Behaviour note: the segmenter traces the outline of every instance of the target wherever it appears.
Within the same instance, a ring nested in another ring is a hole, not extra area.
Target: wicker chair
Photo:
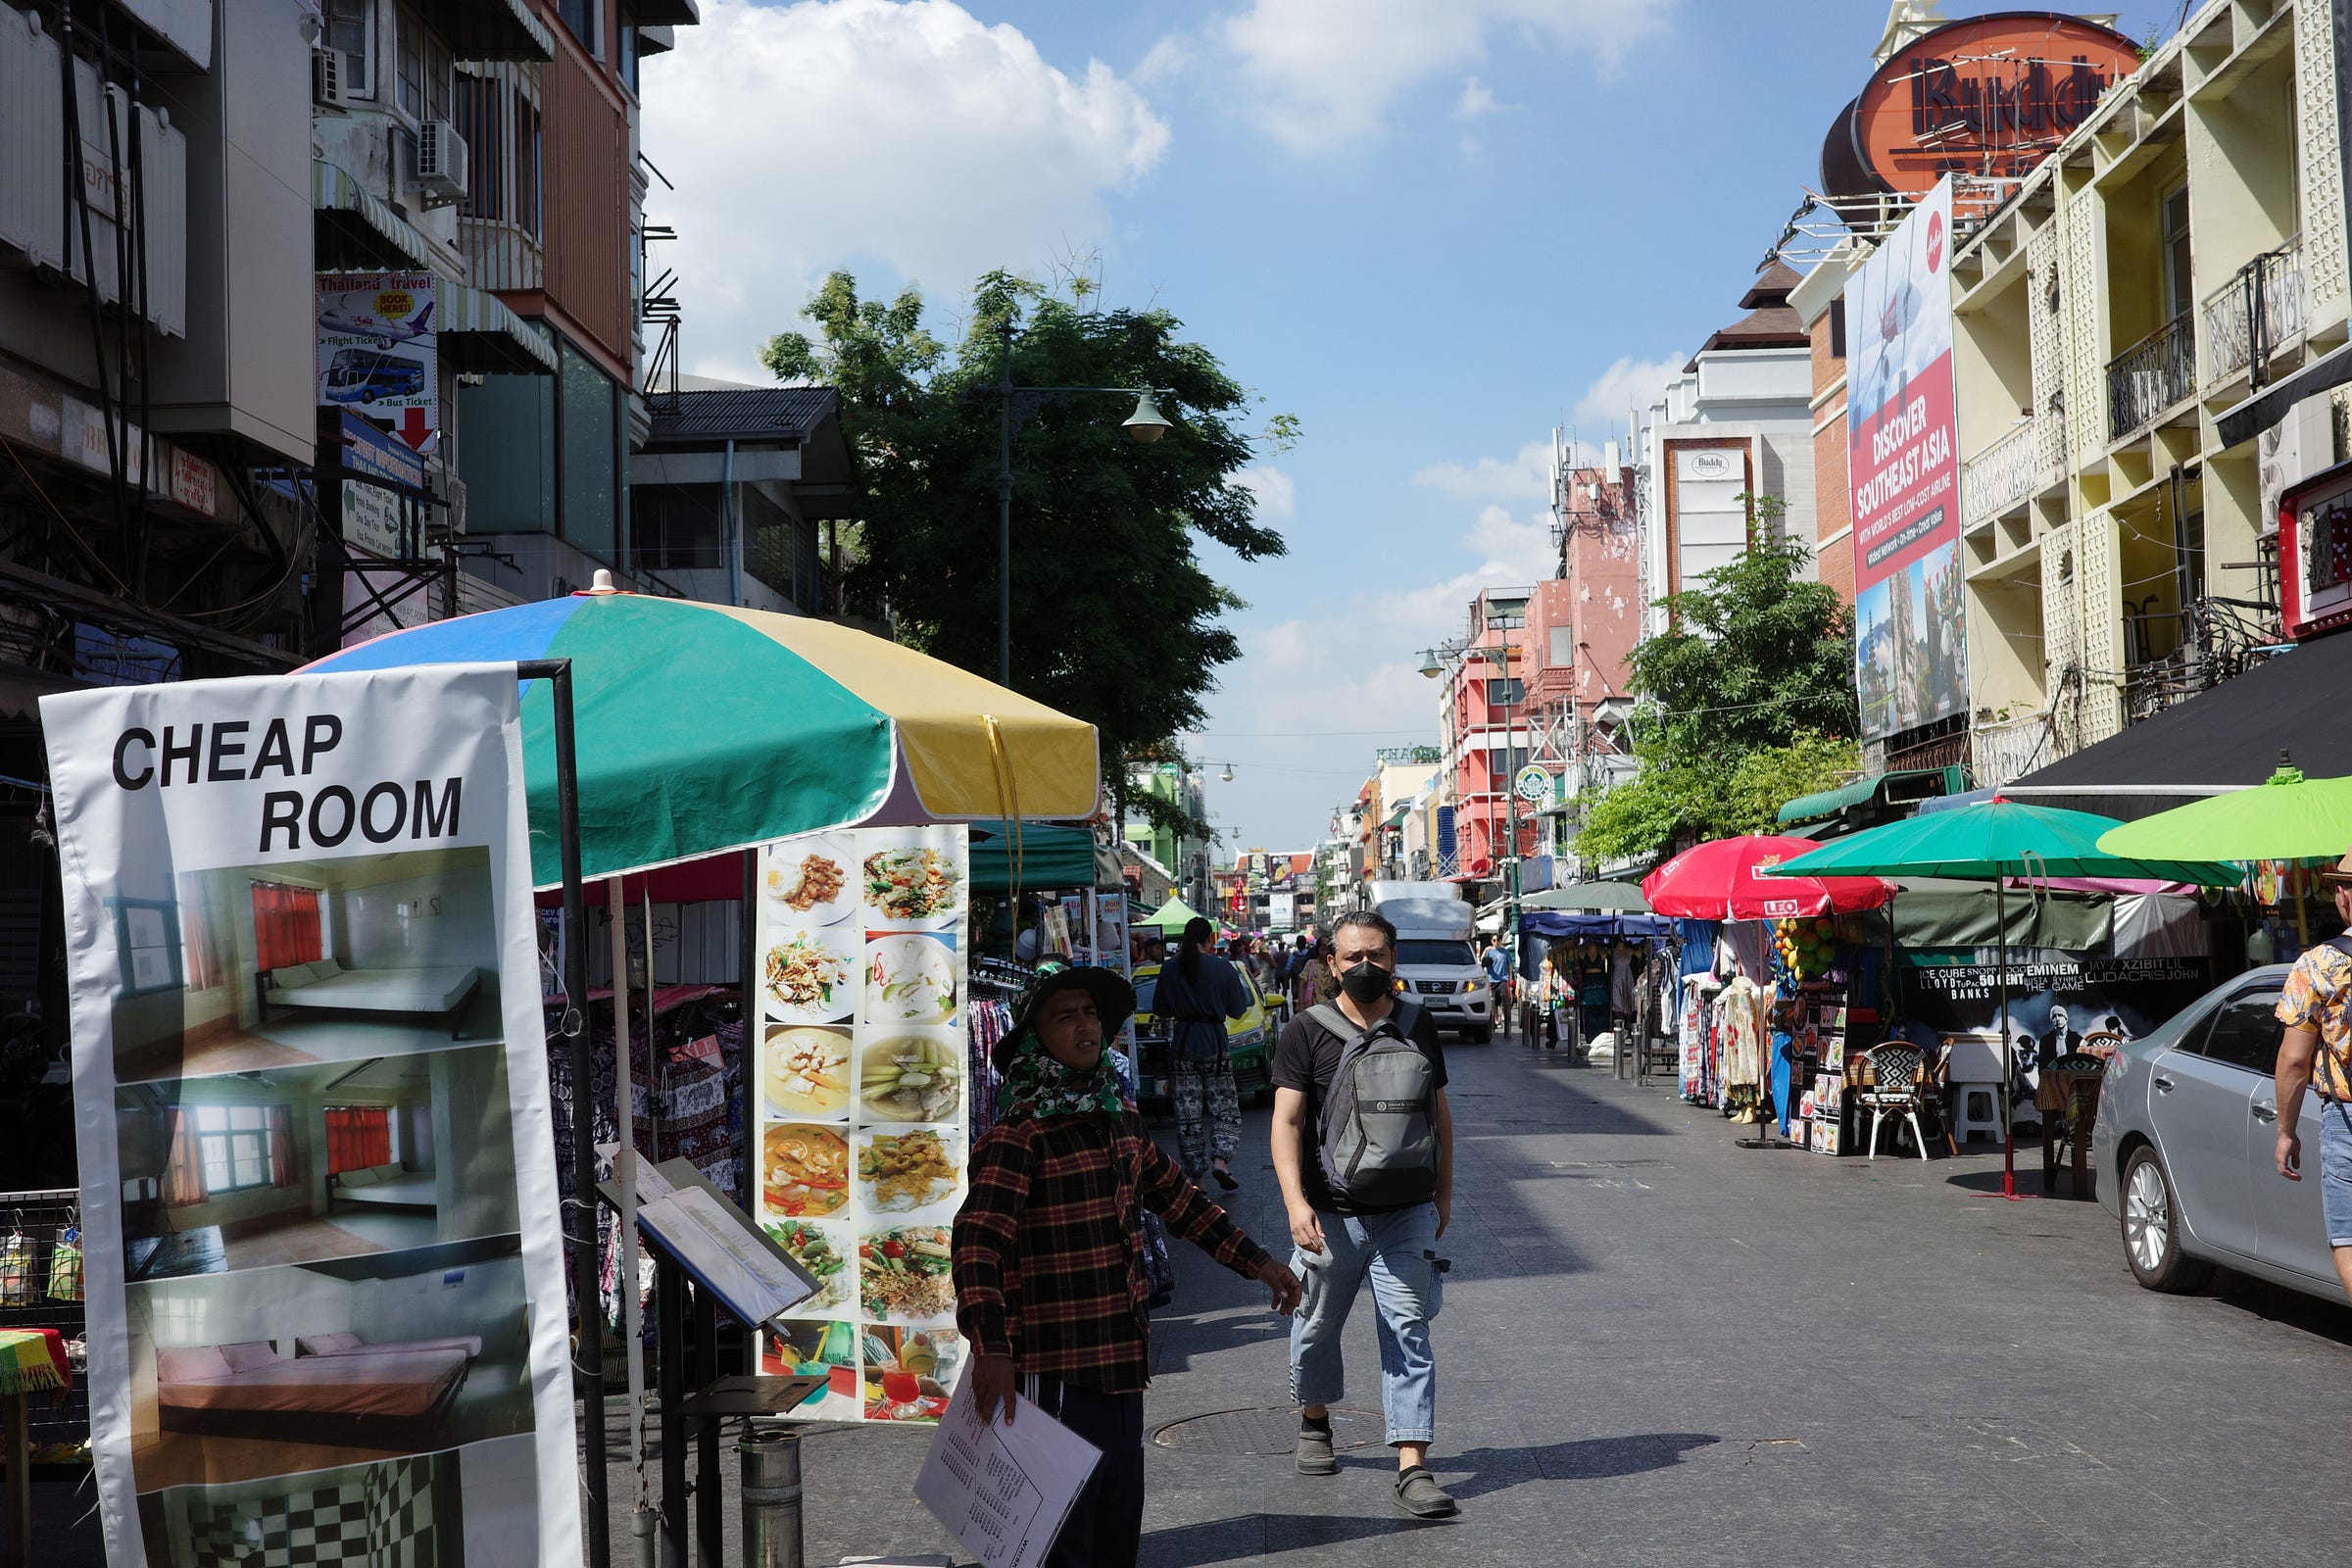
[[[1929,1157],[1918,1115],[1923,1096],[1929,1092],[1922,1050],[1910,1044],[1885,1044],[1869,1050],[1870,1079],[1857,1094],[1856,1104],[1872,1112],[1868,1157],[1875,1159],[1881,1127],[1887,1112],[1893,1111],[1898,1118],[1898,1125],[1907,1120],[1922,1161]]]

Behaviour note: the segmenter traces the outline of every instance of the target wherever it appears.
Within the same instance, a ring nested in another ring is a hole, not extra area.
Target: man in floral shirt
[[[2275,1160],[2278,1174],[2290,1181],[2303,1180],[2299,1115],[2306,1087],[2322,1099],[2319,1175],[2322,1200],[2334,1266],[2348,1295],[2352,1295],[2352,934],[2310,948],[2293,966],[2276,1013],[2285,1027],[2275,1071],[2278,1114]],[[2352,852],[2334,868],[2320,874],[2330,889],[2338,915],[2352,928]]]

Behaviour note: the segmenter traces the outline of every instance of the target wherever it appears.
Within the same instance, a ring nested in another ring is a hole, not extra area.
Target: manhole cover
[[[1272,1456],[1292,1453],[1300,1428],[1297,1407],[1258,1407],[1209,1413],[1167,1423],[1151,1434],[1154,1443],[1171,1449],[1234,1456]],[[1376,1412],[1334,1407],[1331,1414],[1335,1449],[1346,1450],[1377,1446],[1386,1434],[1383,1418]]]

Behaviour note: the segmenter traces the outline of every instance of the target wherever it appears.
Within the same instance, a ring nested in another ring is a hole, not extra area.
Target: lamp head
[[[1235,774],[1231,764],[1227,762],[1220,775],[1222,781],[1229,783],[1234,780]]]
[[[1151,444],[1155,442],[1172,426],[1157,408],[1151,390],[1147,388],[1139,393],[1137,405],[1122,426],[1138,444]]]
[[[1420,666],[1420,673],[1429,678],[1436,678],[1443,673],[1443,666],[1434,649],[1425,651],[1423,662]]]

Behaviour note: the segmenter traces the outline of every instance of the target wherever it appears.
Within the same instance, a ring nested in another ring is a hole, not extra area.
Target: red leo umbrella
[[[1698,844],[1655,869],[1640,885],[1653,912],[1682,918],[1727,921],[1810,917],[1881,906],[1893,896],[1893,887],[1875,876],[1767,877],[1764,870],[1822,847],[1810,839],[1769,835],[1747,835]]]

